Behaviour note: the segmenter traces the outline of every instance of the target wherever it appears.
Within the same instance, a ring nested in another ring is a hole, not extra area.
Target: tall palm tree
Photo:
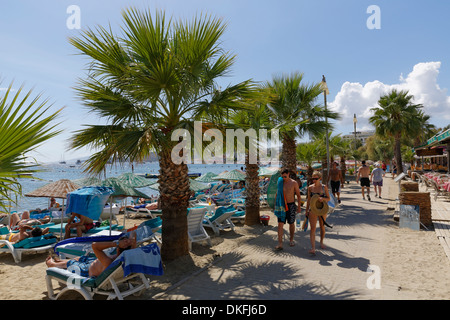
[[[319,143],[316,141],[312,141],[314,142],[301,143],[297,145],[296,150],[297,159],[301,162],[305,163],[307,167],[307,185],[313,184],[312,183],[312,177],[314,170],[312,167],[313,163],[317,158],[317,151],[319,147]]]
[[[270,97],[269,108],[272,114],[271,117],[274,124],[280,131],[280,135],[282,142],[281,161],[283,168],[296,172],[296,138],[302,137],[307,133],[314,135],[324,132],[327,125],[325,117],[332,119],[337,119],[338,115],[317,104],[317,99],[319,95],[323,93],[320,83],[309,85],[303,84],[303,74],[297,72],[290,75],[285,75],[274,77],[271,82],[267,83],[267,88],[270,92]]]
[[[409,91],[398,91],[394,89],[392,91],[380,97],[378,103],[379,107],[372,108],[374,115],[368,120],[376,127],[376,134],[383,136],[390,136],[394,138],[394,152],[397,165],[397,170],[398,174],[402,173],[403,169],[401,153],[401,137],[416,135],[421,126],[418,116],[420,110],[423,106],[419,104],[413,104],[412,101],[414,97],[407,92]]]
[[[246,152],[245,162],[246,174],[246,184],[245,221],[245,225],[252,225],[260,223],[260,203],[259,170],[259,161],[256,163],[251,162],[249,158],[250,154],[250,145],[246,145]],[[257,100],[254,100],[255,106],[253,110],[249,111],[240,111],[233,113],[230,119],[231,123],[246,130],[249,129],[254,129],[258,139],[258,145],[259,139],[259,129],[270,129],[271,124],[270,121],[267,106],[264,100],[265,94],[261,92]],[[256,145],[255,147],[263,147],[265,146]]]
[[[88,29],[79,37],[71,38],[70,43],[91,60],[87,80],[81,80],[76,90],[83,103],[92,112],[107,120],[106,125],[89,125],[75,134],[72,140],[72,147],[89,146],[100,149],[89,158],[86,171],[99,174],[108,162],[141,161],[153,150],[157,152],[159,157],[160,174],[158,179],[162,211],[162,259],[169,261],[189,253],[188,244],[186,212],[190,195],[187,163],[172,162],[171,152],[178,141],[172,141],[171,136],[176,129],[192,127],[192,120],[207,111],[223,108],[234,108],[251,87],[249,80],[219,90],[217,79],[227,74],[235,60],[235,56],[225,51],[220,45],[226,26],[221,19],[200,15],[189,21],[177,21],[167,20],[163,12],[158,12],[153,15],[147,10],[127,9],[122,13],[124,24],[122,35],[116,35],[109,29],[98,26],[95,31]]]
[[[37,168],[31,168],[37,164],[27,164],[25,154],[36,149],[40,145],[61,132],[61,130],[55,130],[57,125],[54,121],[61,110],[61,109],[51,114],[45,115],[49,110],[48,100],[40,101],[41,96],[39,95],[34,98],[30,98],[32,92],[31,90],[22,97],[23,85],[13,95],[12,82],[0,97],[0,211],[6,212],[6,202],[10,202],[15,203],[15,199],[21,194],[21,186],[17,179],[20,174],[24,172],[32,173],[37,172]],[[25,175],[20,176],[26,178],[31,176]]]

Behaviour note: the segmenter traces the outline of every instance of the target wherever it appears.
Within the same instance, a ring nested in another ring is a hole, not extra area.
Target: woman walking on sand
[[[306,215],[308,217],[310,224],[310,234],[311,248],[309,252],[310,254],[315,255],[315,236],[317,221],[319,216],[311,210],[311,200],[314,195],[318,195],[318,201],[323,203],[327,203],[330,199],[329,191],[327,186],[322,184],[321,179],[321,175],[319,171],[315,171],[312,176],[313,183],[308,188],[307,194]],[[323,249],[327,248],[323,243],[325,235],[325,228],[324,224],[326,219],[326,214],[321,216],[319,220],[320,230],[320,247]]]

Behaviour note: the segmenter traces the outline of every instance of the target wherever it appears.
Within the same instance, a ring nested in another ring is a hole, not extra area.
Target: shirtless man
[[[19,232],[0,235],[0,240],[6,240],[12,243],[16,243],[30,237],[38,237],[47,233],[48,233],[49,229],[49,228],[42,229],[39,227],[34,227],[27,225],[20,225],[19,230]]]
[[[78,237],[82,237],[82,232],[85,232],[93,228],[94,226],[93,220],[90,218],[73,212],[67,223],[65,227],[65,239],[66,239],[70,238],[71,228],[75,228]],[[75,218],[76,217],[77,217],[79,221],[78,222],[74,222]]]
[[[126,235],[123,236],[118,240],[110,242],[95,242],[92,244],[92,248],[96,257],[84,256],[72,259],[68,259],[60,260],[52,258],[51,256],[47,258],[46,263],[48,267],[55,267],[63,269],[71,269],[72,273],[75,269],[81,276],[88,277],[95,277],[100,275],[115,259],[121,253],[125,250],[129,249],[136,248],[136,235],[134,232],[131,239]],[[109,257],[103,250],[112,247],[117,247],[117,254]]]
[[[295,223],[296,214],[301,212],[301,196],[298,184],[295,180],[291,179],[289,174],[289,170],[286,169],[282,171],[283,185],[283,192],[288,209],[284,220],[278,219],[278,246],[274,248],[277,250],[282,250],[283,246],[282,240],[283,236],[283,229],[286,222],[289,224],[290,240],[290,246],[295,246],[294,240],[295,226],[294,221]],[[295,194],[297,198],[298,205],[295,204]]]
[[[340,196],[340,192],[341,182],[343,188],[344,184],[344,183],[342,175],[341,170],[337,168],[337,166],[336,162],[333,162],[328,179],[329,184],[330,182],[332,193],[335,198],[337,194],[338,203],[341,203]]]
[[[369,167],[365,165],[365,161],[363,159],[362,164],[362,165],[358,170],[358,174],[356,180],[356,181],[360,180],[360,182],[362,194],[363,199],[365,200],[365,194],[364,189],[367,188],[367,197],[369,201],[371,201],[370,194],[370,179],[369,177],[370,173],[370,169]]]

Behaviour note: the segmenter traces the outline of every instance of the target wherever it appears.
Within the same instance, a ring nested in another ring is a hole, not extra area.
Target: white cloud
[[[367,130],[373,127],[369,124],[368,119],[373,113],[370,109],[377,106],[377,102],[380,96],[394,89],[401,90],[408,90],[410,94],[414,96],[414,102],[424,105],[424,112],[432,117],[430,121],[434,125],[436,121],[444,119],[448,122],[450,119],[450,98],[447,94],[447,89],[443,89],[439,86],[438,81],[439,70],[441,66],[441,62],[426,62],[416,64],[406,78],[401,75],[397,84],[385,84],[377,80],[365,84],[345,82],[336,96],[333,102],[329,103],[330,109],[337,112],[343,117],[339,124],[343,126],[348,126],[352,124],[353,114],[356,114],[358,121],[358,130]]]

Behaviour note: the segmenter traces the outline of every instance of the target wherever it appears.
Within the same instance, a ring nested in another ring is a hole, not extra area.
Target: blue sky
[[[221,80],[224,86],[244,80],[267,81],[277,74],[299,71],[304,73],[306,82],[320,82],[323,73],[326,77],[330,92],[328,97],[329,107],[341,113],[343,119],[335,124],[335,133],[347,134],[353,130],[352,119],[355,112],[358,118],[358,130],[372,129],[367,120],[380,95],[393,88],[406,89],[415,96],[416,102],[424,104],[426,113],[432,115],[431,122],[440,128],[450,123],[450,60],[449,20],[450,3],[446,1],[323,0],[319,1],[289,0],[164,0],[155,1],[86,0],[2,0],[0,12],[0,95],[13,79],[15,89],[24,83],[26,89],[33,89],[35,94],[41,93],[53,103],[52,110],[65,107],[60,118],[63,133],[41,147],[35,157],[42,161],[59,161],[63,154],[66,160],[89,155],[89,150],[67,151],[67,139],[84,124],[94,124],[98,122],[77,100],[73,89],[78,78],[85,77],[87,60],[78,54],[67,41],[68,37],[80,35],[80,30],[66,28],[66,20],[71,16],[66,11],[71,4],[80,7],[81,28],[110,25],[116,30],[120,30],[122,9],[132,6],[157,10],[161,9],[174,18],[189,19],[198,13],[207,13],[221,18],[229,25],[223,39],[223,47],[238,56],[230,76]],[[366,13],[369,5],[377,5],[380,10],[380,29],[369,29],[366,23],[373,13]]]

